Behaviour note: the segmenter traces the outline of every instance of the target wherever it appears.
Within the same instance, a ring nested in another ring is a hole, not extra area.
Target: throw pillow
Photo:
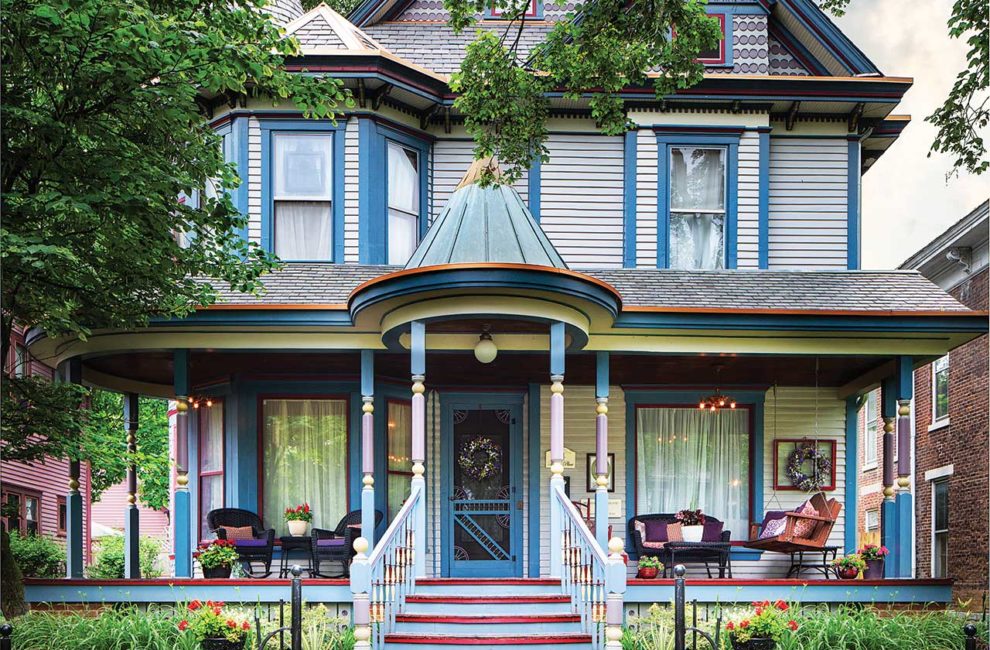
[[[710,519],[706,519],[703,528],[702,541],[707,542],[720,542],[724,524],[723,522]]]
[[[646,523],[646,531],[645,540],[650,541],[654,541],[665,542],[669,540],[667,533],[667,522],[662,520],[648,520]]]
[[[798,519],[795,523],[793,531],[795,537],[808,539],[818,524],[816,520]],[[818,515],[818,510],[809,502],[804,503],[796,512],[799,514],[812,515]]]
[[[666,526],[667,541],[674,542],[683,542],[682,525],[679,523],[673,523]]]
[[[646,527],[645,523],[639,520],[634,520],[634,527],[635,531],[639,532],[641,540],[646,541],[647,538],[646,533]]]
[[[220,528],[224,530],[226,539],[231,541],[246,540],[250,540],[254,539],[254,534],[252,526],[237,527],[225,526]]]
[[[644,541],[643,544],[644,548],[657,549],[663,549],[666,543],[667,542],[648,541]]]
[[[781,517],[772,519],[765,523],[760,534],[759,538],[764,539],[778,536],[783,533],[786,526],[786,517]]]

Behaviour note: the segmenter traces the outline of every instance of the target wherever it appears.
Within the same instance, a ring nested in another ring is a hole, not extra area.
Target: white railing
[[[559,541],[551,539],[551,553],[560,553],[560,576],[563,592],[570,597],[575,613],[579,614],[584,631],[591,635],[594,648],[620,648],[623,617],[623,595],[626,589],[626,569],[622,556],[622,540],[613,537],[609,544],[610,555],[606,555],[566,494],[561,482],[551,482],[551,502],[552,516],[559,524]],[[552,530],[552,537],[557,536],[558,530]]]
[[[355,541],[356,555],[352,563],[350,580],[353,597],[353,614],[355,630],[356,648],[384,648],[384,636],[394,630],[396,615],[404,610],[406,597],[414,593],[422,557],[425,552],[425,507],[422,481],[413,481],[410,495],[370,555],[366,555],[369,543],[362,537]]]

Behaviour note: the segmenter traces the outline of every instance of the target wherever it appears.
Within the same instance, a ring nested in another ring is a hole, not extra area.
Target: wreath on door
[[[502,451],[500,446],[487,436],[480,436],[462,443],[458,455],[458,463],[462,471],[468,476],[476,480],[483,480],[500,475],[502,470]]]
[[[832,466],[831,459],[821,452],[816,445],[811,444],[798,445],[789,455],[786,468],[786,472],[791,484],[806,492],[820,490],[831,482],[831,476]],[[809,462],[813,463],[810,473],[805,472],[805,465]]]

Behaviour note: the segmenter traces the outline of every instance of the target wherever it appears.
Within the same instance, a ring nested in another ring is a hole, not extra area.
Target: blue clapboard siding
[[[261,130],[259,121],[252,116],[249,120],[248,137],[249,142],[248,159],[249,178],[248,199],[249,221],[249,240],[257,243],[261,243],[261,213],[262,207],[261,174]]]
[[[657,186],[658,145],[655,133],[650,129],[640,129],[637,134],[637,166],[636,181],[637,185],[636,230],[636,268],[656,268],[657,259]]]
[[[770,136],[769,236],[769,268],[810,269],[845,269],[847,265],[847,175],[847,144],[844,138],[784,138]]]

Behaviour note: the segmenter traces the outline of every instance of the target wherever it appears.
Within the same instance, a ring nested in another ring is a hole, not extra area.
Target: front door
[[[521,477],[522,467],[521,402],[496,398],[481,400],[476,398],[444,400],[441,452],[443,456],[442,494],[442,575],[457,577],[522,577],[522,531],[523,507]]]

